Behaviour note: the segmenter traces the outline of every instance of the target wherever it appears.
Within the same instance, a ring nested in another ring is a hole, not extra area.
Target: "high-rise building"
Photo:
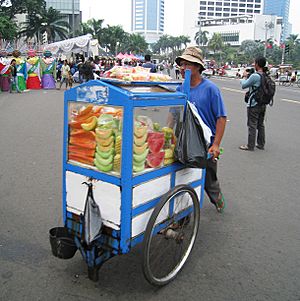
[[[131,29],[133,33],[138,33],[145,37],[146,41],[149,43],[153,43],[157,41],[162,34],[163,36],[164,28],[164,0],[132,0],[132,12]]]
[[[72,33],[79,29],[80,23],[82,19],[80,8],[80,0],[46,0],[46,6],[47,8],[52,7],[60,12],[63,16],[64,21],[65,21],[69,23],[71,27],[70,32]]]
[[[289,14],[290,0],[264,0],[264,14],[267,15],[275,15],[281,17],[282,17],[282,22],[283,27],[281,40],[284,40],[289,36],[291,27],[289,23]]]
[[[200,3],[199,16],[200,14],[201,19],[212,19],[217,18],[232,17],[246,15],[253,16],[258,14],[262,14],[263,10],[263,0],[205,0],[201,0]]]

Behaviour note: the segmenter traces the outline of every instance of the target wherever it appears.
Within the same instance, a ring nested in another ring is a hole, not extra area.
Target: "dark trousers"
[[[209,161],[208,165],[206,168],[205,188],[205,192],[206,192],[211,202],[214,203],[217,201],[221,192],[219,182],[217,176],[217,161]]]
[[[257,143],[260,147],[264,147],[265,143],[265,130],[264,121],[266,109],[266,105],[260,106],[256,106],[247,108],[247,115],[248,137],[248,148],[250,149],[254,149],[256,140],[256,131],[257,133]]]

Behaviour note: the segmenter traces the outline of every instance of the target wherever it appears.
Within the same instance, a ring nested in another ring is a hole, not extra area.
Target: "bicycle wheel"
[[[284,83],[283,81],[283,86],[288,87],[291,85],[291,81],[285,81]]]
[[[200,218],[200,209],[198,197],[194,189],[187,185],[178,185],[171,190],[161,198],[161,200],[155,208],[150,218],[145,232],[143,246],[143,262],[142,264],[144,276],[151,284],[159,286],[165,285],[174,279],[182,268],[191,252],[195,242],[199,226]]]

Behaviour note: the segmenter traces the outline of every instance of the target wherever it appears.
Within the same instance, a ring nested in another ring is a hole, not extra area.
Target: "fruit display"
[[[145,168],[145,162],[149,151],[148,147],[148,143],[146,142],[148,134],[147,131],[147,126],[141,122],[137,121],[135,121],[134,128],[133,150],[133,171],[136,172],[142,172]]]
[[[122,109],[109,106],[98,106],[90,104],[86,105],[85,105],[70,107],[69,126],[68,159],[79,163],[88,165],[97,169],[103,172],[114,172],[120,174],[122,158]],[[133,164],[132,168],[134,173],[142,172],[150,168],[157,168],[171,164],[175,161],[174,154],[176,139],[172,128],[162,127],[147,116],[136,115],[134,119],[133,138]]]
[[[135,67],[125,66],[114,66],[114,67],[104,73],[104,77],[109,78],[118,79],[124,81],[150,81],[165,82],[170,81],[173,79],[169,76],[164,74],[158,73],[150,73],[150,68],[144,68],[139,66]]]

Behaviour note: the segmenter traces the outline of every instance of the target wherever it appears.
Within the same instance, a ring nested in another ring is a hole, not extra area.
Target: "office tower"
[[[263,11],[265,15],[275,15],[281,17],[282,17],[282,23],[283,27],[281,40],[285,40],[289,35],[290,32],[289,15],[290,0],[264,0],[264,11]]]
[[[200,1],[200,7],[199,14],[202,19],[209,19],[229,17],[233,17],[237,16],[246,15],[253,16],[258,14],[262,14],[263,10],[263,0],[207,0],[203,1]],[[272,1],[274,0],[269,0]]]
[[[71,27],[70,32],[71,33],[72,33],[79,29],[79,27],[82,17],[81,18],[80,5],[80,0],[46,0],[46,6],[47,8],[52,7],[60,12],[63,16],[63,20],[69,23]]]
[[[132,0],[132,12],[131,29],[133,33],[138,33],[144,36],[148,43],[153,43],[157,41],[164,31],[164,0]]]

